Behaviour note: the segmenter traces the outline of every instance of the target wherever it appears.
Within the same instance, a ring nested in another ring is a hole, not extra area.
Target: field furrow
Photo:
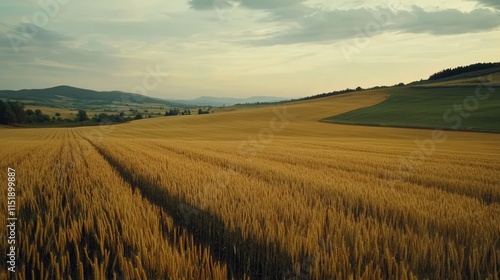
[[[142,186],[145,196],[156,204],[168,208],[170,213],[178,212],[179,222],[191,232],[198,233],[201,240],[219,248],[218,256],[224,259],[235,269],[246,267],[243,271],[252,277],[276,276],[324,278],[369,275],[378,271],[398,270],[402,277],[444,277],[448,275],[470,275],[480,273],[481,269],[496,266],[498,252],[498,235],[500,210],[497,204],[487,205],[475,199],[401,181],[393,184],[368,172],[362,172],[362,166],[351,172],[320,165],[308,167],[313,161],[303,163],[289,160],[288,154],[283,153],[283,163],[277,154],[249,161],[240,155],[191,146],[188,142],[138,139],[118,142],[114,138],[95,145],[136,184]],[[267,269],[261,267],[253,259],[263,259],[268,263],[281,264]],[[476,261],[466,257],[473,252],[493,257]],[[390,255],[394,262],[389,263],[380,257],[382,253]],[[459,267],[445,267],[442,263],[453,262]],[[343,260],[345,264],[339,273],[337,265]],[[419,250],[419,256],[408,253]],[[374,252],[366,248],[380,248]],[[368,265],[364,260],[369,260],[373,263]],[[460,244],[469,244],[466,249]],[[248,246],[255,248],[249,251]]]
[[[94,149],[88,142],[78,138],[76,132],[71,130],[61,130],[56,141],[50,145],[43,145],[35,151],[30,151],[30,160],[23,161],[15,159],[18,172],[19,234],[19,264],[16,279],[104,279],[198,279],[202,278],[217,279],[227,279],[227,271],[224,265],[211,258],[210,249],[197,246],[193,243],[193,237],[173,225],[173,220],[161,209],[151,204],[131,188]]]

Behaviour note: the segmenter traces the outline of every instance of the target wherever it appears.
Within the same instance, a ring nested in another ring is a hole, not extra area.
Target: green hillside
[[[475,72],[463,73],[454,77],[448,77],[431,82],[422,83],[418,86],[394,87],[387,90],[388,97],[385,101],[370,107],[362,108],[342,114],[323,119],[323,121],[346,124],[401,127],[424,128],[436,128],[457,130],[500,132],[500,84],[498,80],[500,76],[498,70],[487,69]],[[487,76],[493,79],[486,85],[481,84]]]

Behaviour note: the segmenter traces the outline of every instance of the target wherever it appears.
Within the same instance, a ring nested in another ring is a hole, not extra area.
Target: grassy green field
[[[483,87],[480,92],[484,97],[479,98],[475,95],[476,87],[448,87],[420,88],[403,87],[387,89],[388,98],[381,103],[368,107],[359,109],[323,119],[323,121],[348,124],[424,128],[435,128],[459,130],[466,130],[500,132],[500,87],[495,87],[493,92],[487,96],[488,90]]]

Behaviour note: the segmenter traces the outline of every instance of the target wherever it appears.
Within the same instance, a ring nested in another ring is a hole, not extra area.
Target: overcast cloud
[[[358,86],[364,87],[413,81],[445,68],[478,62],[497,61],[500,42],[500,2],[493,0],[463,1],[420,0],[407,4],[375,0],[345,2],[288,0],[193,0],[168,2],[156,0],[137,1],[127,0],[96,1],[59,0],[27,1],[5,0],[0,5],[0,86],[0,89],[41,88],[63,84],[98,90],[115,90],[130,91],[141,82],[149,67],[161,69],[162,84],[146,94],[168,98],[194,98],[202,95],[225,96],[269,95],[295,97]]]
[[[478,2],[481,4],[498,9],[500,9],[500,1],[496,0],[479,0]]]
[[[412,33],[424,33],[432,35],[451,35],[490,31],[497,29],[500,25],[500,18],[499,13],[488,9],[479,9],[468,12],[464,12],[454,9],[431,11],[426,11],[416,5],[409,10],[397,11],[389,9],[362,9],[323,11],[320,18],[310,17],[303,17],[298,23],[297,27],[284,31],[279,31],[273,35],[261,40],[257,40],[255,44],[290,44],[312,42],[335,42],[340,40],[379,34],[385,32]]]

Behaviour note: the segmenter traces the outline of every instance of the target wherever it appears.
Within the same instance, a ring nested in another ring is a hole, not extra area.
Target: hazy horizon
[[[33,2],[21,2],[8,0],[0,4],[0,30],[5,35],[0,38],[1,60],[0,81],[2,89],[49,88],[60,84],[101,91],[119,90],[168,99],[191,99],[204,96],[244,98],[254,96],[300,97],[349,88],[387,85],[427,78],[430,74],[446,68],[496,60],[500,43],[500,4],[493,0],[467,1],[436,1],[420,0],[410,5],[375,0],[331,4],[326,1],[279,0],[275,1],[245,0],[236,1],[218,0],[195,0],[166,3],[150,0],[137,3],[133,1],[79,2],[68,0]]]

